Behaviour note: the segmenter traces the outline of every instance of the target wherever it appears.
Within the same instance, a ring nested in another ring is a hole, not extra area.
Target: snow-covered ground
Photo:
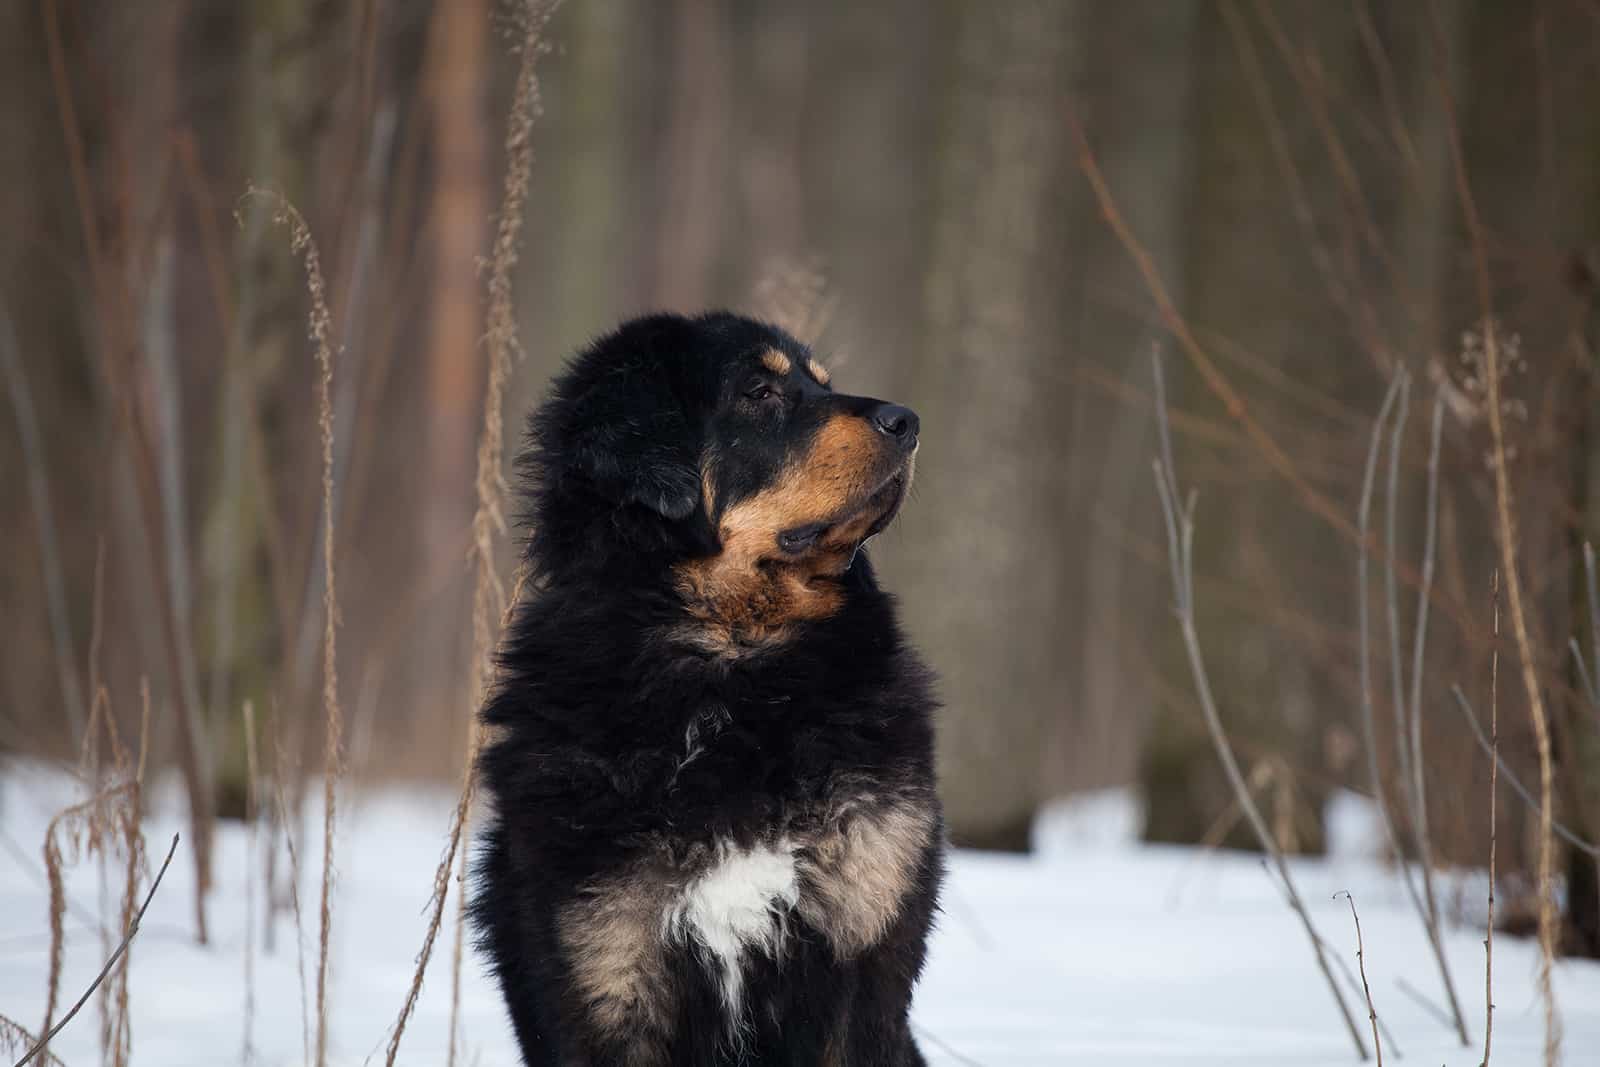
[[[1124,795],[1110,793],[1059,806],[1040,819],[1032,858],[958,854],[914,1017],[933,1064],[1032,1065],[1349,1065],[1355,1059],[1295,920],[1254,856],[1135,846],[1137,811]],[[188,939],[192,868],[180,851],[131,950],[135,1063],[165,1067],[238,1063],[248,1038],[258,1064],[302,1063],[301,1005],[291,927],[281,927],[278,952],[257,959],[254,1016],[247,1035],[244,982],[246,839],[236,824],[220,832],[210,948],[198,949]],[[422,913],[447,822],[450,798],[439,791],[396,790],[353,796],[341,812],[331,998],[333,1064],[382,1063],[382,1044],[409,982],[424,923]],[[1332,812],[1332,858],[1293,865],[1322,936],[1354,966],[1354,933],[1341,890],[1351,890],[1360,909],[1373,997],[1396,1046],[1385,1046],[1385,1060],[1468,1067],[1481,1059],[1483,980],[1482,928],[1451,929],[1446,947],[1476,1047],[1461,1049],[1445,1026],[1399,986],[1401,980],[1438,1001],[1437,981],[1423,938],[1394,877],[1373,861],[1370,817],[1353,799]],[[36,1028],[43,1014],[47,948],[45,887],[37,856],[48,816],[75,798],[69,779],[33,767],[0,764],[0,1013]],[[1537,953],[1530,942],[1496,938],[1494,1064],[1511,1067],[1541,1063],[1542,1012],[1533,987]],[[1562,961],[1556,974],[1568,1065],[1600,1064],[1600,964]],[[513,1064],[515,1049],[497,995],[475,959],[468,959],[463,1006],[466,1064]],[[447,1029],[450,943],[445,936],[402,1049],[401,1064],[442,1064]],[[71,871],[64,999],[73,1000],[102,964],[100,940],[82,921],[96,911],[97,888],[91,865]],[[52,1045],[71,1067],[96,1063],[97,1019],[88,1007]],[[156,861],[177,825],[175,804],[158,801],[146,827]],[[301,892],[314,900],[317,863],[308,862]],[[321,856],[314,823],[302,855]]]

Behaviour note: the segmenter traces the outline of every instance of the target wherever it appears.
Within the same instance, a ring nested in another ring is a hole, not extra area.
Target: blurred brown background
[[[1416,376],[1400,474],[1403,626],[1410,627],[1430,402],[1446,396],[1439,552],[1423,719],[1440,857],[1481,863],[1485,763],[1448,696],[1451,681],[1486,692],[1493,544],[1484,424],[1462,338],[1484,320],[1475,270],[1488,267],[1494,314],[1526,366],[1509,380],[1522,564],[1557,726],[1561,817],[1597,830],[1594,710],[1578,697],[1566,637],[1588,640],[1579,546],[1594,531],[1594,349],[1600,334],[1600,6],[1589,0],[1377,2],[1158,0],[570,1],[549,24],[534,182],[518,287],[523,348],[508,411],[519,421],[566,353],[625,316],[655,308],[809,311],[819,352],[845,387],[911,403],[926,426],[916,499],[874,552],[944,683],[943,765],[953,830],[961,843],[1020,848],[1037,805],[1067,791],[1141,782],[1153,839],[1198,841],[1230,807],[1178,653],[1154,485],[1150,347],[1166,350],[1180,473],[1199,490],[1198,610],[1225,717],[1289,844],[1317,849],[1329,790],[1370,787],[1353,750],[1357,706],[1354,515],[1368,437],[1383,388],[1402,365]],[[0,7],[0,486],[0,749],[65,758],[79,741],[96,671],[122,717],[136,717],[139,678],[153,685],[157,763],[185,763],[224,816],[238,811],[243,760],[238,708],[250,698],[294,761],[315,767],[320,743],[321,523],[314,375],[301,270],[253,186],[282,192],[302,210],[322,250],[337,334],[335,468],[341,679],[353,773],[370,778],[454,777],[466,741],[473,457],[484,389],[482,276],[502,172],[501,132],[515,65],[501,11],[488,0],[153,2],[15,0]],[[1500,717],[1506,756],[1532,780],[1525,700],[1503,676]],[[1084,171],[1090,160],[1147,264],[1143,274]],[[1515,806],[1500,854],[1526,861],[1525,809]],[[1389,716],[1387,642],[1375,635],[1380,715]],[[1467,193],[1486,236],[1469,239]]]

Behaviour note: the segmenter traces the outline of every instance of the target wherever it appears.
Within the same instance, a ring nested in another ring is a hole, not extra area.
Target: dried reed
[[[1325,943],[1317,932],[1294,883],[1286,861],[1255,802],[1224,729],[1206,669],[1193,608],[1193,567],[1192,552],[1194,496],[1183,496],[1175,475],[1169,430],[1165,417],[1167,406],[1164,371],[1158,352],[1152,356],[1157,408],[1157,424],[1160,456],[1153,465],[1166,529],[1169,569],[1174,595],[1174,607],[1206,727],[1238,803],[1270,863],[1289,904],[1302,924],[1318,967],[1332,995],[1360,1059],[1368,1059],[1365,1041],[1329,967]]]
[[[1549,723],[1539,682],[1523,604],[1521,579],[1516,557],[1517,539],[1504,426],[1505,404],[1502,395],[1502,339],[1496,326],[1487,237],[1469,179],[1454,94],[1448,77],[1441,71],[1436,75],[1455,188],[1470,242],[1477,296],[1481,313],[1481,368],[1491,441],[1490,465],[1493,473],[1496,538],[1530,717],[1534,730],[1540,770],[1539,825],[1536,871],[1540,957],[1538,986],[1544,1009],[1546,1035],[1544,1056],[1547,1067],[1554,1067],[1559,1062],[1561,1037],[1560,1024],[1551,972],[1557,947],[1558,919],[1554,901],[1553,762]],[[1443,40],[1438,10],[1432,10],[1434,38]]]
[[[131,786],[126,802],[120,809],[121,834],[126,852],[126,862],[120,925],[125,930],[136,926],[135,909],[138,905],[138,882],[147,865],[142,828],[143,786],[148,751],[151,714],[151,699],[148,678],[141,680],[141,717],[137,765],[132,769]],[[113,1067],[127,1067],[132,1055],[131,1015],[129,997],[129,967],[130,947],[112,981],[115,1004],[110,1044]],[[113,728],[112,733],[119,771],[125,773],[127,760]]]
[[[49,958],[46,989],[46,1007],[39,1048],[47,1051],[48,1040],[61,1026],[52,1024],[58,1004],[64,951],[65,866],[88,854],[104,860],[111,845],[120,838],[128,856],[129,882],[136,882],[143,856],[140,829],[140,788],[149,718],[148,683],[143,686],[144,701],[138,769],[135,773],[117,732],[104,689],[96,691],[85,730],[83,759],[89,781],[98,783],[99,731],[103,721],[113,749],[115,777],[111,785],[96,788],[90,798],[59,811],[48,823],[42,850],[48,889]],[[112,1050],[122,1049],[127,1036],[125,973],[109,989],[108,1002],[115,1002],[103,1015],[102,1040]],[[125,927],[131,907],[123,908]]]
[[[328,985],[331,933],[337,787],[342,771],[342,717],[338,696],[336,642],[338,619],[335,568],[333,366],[332,320],[318,247],[303,216],[285,197],[250,187],[246,196],[265,196],[274,203],[273,221],[289,231],[292,251],[302,259],[311,306],[309,324],[318,370],[316,391],[321,448],[321,488],[323,576],[323,677],[322,700],[325,730],[323,788],[323,862],[320,892],[316,1009],[317,1019],[314,1064],[324,1067],[327,1057],[328,1031]]]
[[[1536,671],[1522,597],[1521,580],[1516,557],[1517,538],[1503,422],[1501,387],[1500,341],[1495,323],[1486,319],[1483,329],[1483,375],[1485,382],[1491,439],[1498,540],[1513,630],[1535,735],[1539,766],[1539,832],[1536,871],[1540,957],[1538,985],[1544,1005],[1546,1034],[1545,1062],[1552,1067],[1559,1061],[1561,1030],[1551,973],[1557,946],[1559,924],[1554,895],[1553,760],[1549,723]]]
[[[475,570],[473,605],[473,657],[469,675],[469,725],[462,785],[451,820],[444,853],[435,872],[426,929],[407,996],[392,1028],[386,1052],[386,1066],[393,1067],[407,1023],[415,1008],[442,922],[452,873],[462,883],[467,867],[467,837],[475,785],[474,767],[481,741],[476,711],[493,676],[492,655],[496,638],[495,621],[508,613],[520,594],[525,578],[521,573],[509,598],[495,566],[496,537],[506,534],[505,509],[503,399],[512,364],[520,355],[512,287],[533,164],[532,128],[543,110],[536,62],[548,49],[543,33],[560,0],[530,0],[520,9],[519,44],[521,60],[505,138],[507,168],[490,265],[486,338],[489,361],[483,424],[477,451],[476,509],[472,524],[471,555]],[[447,1064],[455,1064],[465,920],[464,899],[458,907],[455,926]]]

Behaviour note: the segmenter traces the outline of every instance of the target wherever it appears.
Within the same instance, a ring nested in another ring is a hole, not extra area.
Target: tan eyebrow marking
[[[813,378],[820,384],[825,385],[829,384],[831,376],[827,369],[821,365],[818,361],[813,358],[808,358],[806,362],[806,368]]]
[[[770,349],[762,353],[760,360],[766,369],[777,375],[787,375],[792,369],[792,362],[788,356],[776,350]]]

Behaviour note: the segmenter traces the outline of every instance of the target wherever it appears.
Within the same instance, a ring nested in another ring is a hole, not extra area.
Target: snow
[[[1139,809],[1124,792],[1109,792],[1055,805],[1039,817],[1032,857],[955,854],[942,918],[913,1010],[930,1064],[1035,1065],[1051,1064],[1347,1066],[1356,1060],[1296,921],[1255,856],[1135,845]],[[452,798],[438,790],[390,789],[354,795],[340,809],[331,996],[331,1064],[382,1063],[385,1037],[408,986]],[[1372,817],[1358,798],[1343,798],[1331,810],[1329,858],[1292,864],[1321,936],[1354,968],[1354,932],[1341,890],[1350,890],[1360,908],[1371,988],[1383,1021],[1409,1062],[1467,1067],[1480,1060],[1483,1016],[1483,930],[1463,925],[1447,931],[1447,953],[1476,1044],[1463,1050],[1444,1025],[1397,985],[1400,979],[1437,1002],[1441,998],[1424,937],[1393,874],[1374,861]],[[131,950],[134,1063],[175,1067],[240,1062],[246,1036],[243,967],[247,839],[230,823],[219,832],[211,946],[198,949],[188,936],[193,872],[181,848]],[[43,1013],[48,941],[40,844],[50,814],[79,797],[70,779],[32,764],[0,764],[0,839],[9,857],[0,867],[0,1011],[36,1029]],[[1495,942],[1494,1065],[1542,1063],[1542,1009],[1533,987],[1538,955],[1533,943],[1501,936]],[[257,957],[252,1044],[257,1064],[303,1063],[301,1015],[292,927],[284,923],[275,955]],[[1562,960],[1555,971],[1569,1066],[1600,1061],[1600,964]],[[517,1062],[504,1011],[477,958],[468,956],[461,1017],[468,1065]],[[98,910],[94,865],[82,863],[68,873],[69,916],[63,1000],[74,1000],[103,963],[99,938],[84,922]],[[443,1063],[448,1014],[450,933],[447,929],[401,1051],[400,1063]],[[98,1062],[97,1021],[91,1005],[52,1044],[72,1067]],[[301,849],[309,967],[314,967],[318,827],[313,817]],[[149,850],[157,861],[179,824],[176,797],[164,789],[146,823]],[[1466,876],[1459,883],[1479,895],[1482,879]]]

